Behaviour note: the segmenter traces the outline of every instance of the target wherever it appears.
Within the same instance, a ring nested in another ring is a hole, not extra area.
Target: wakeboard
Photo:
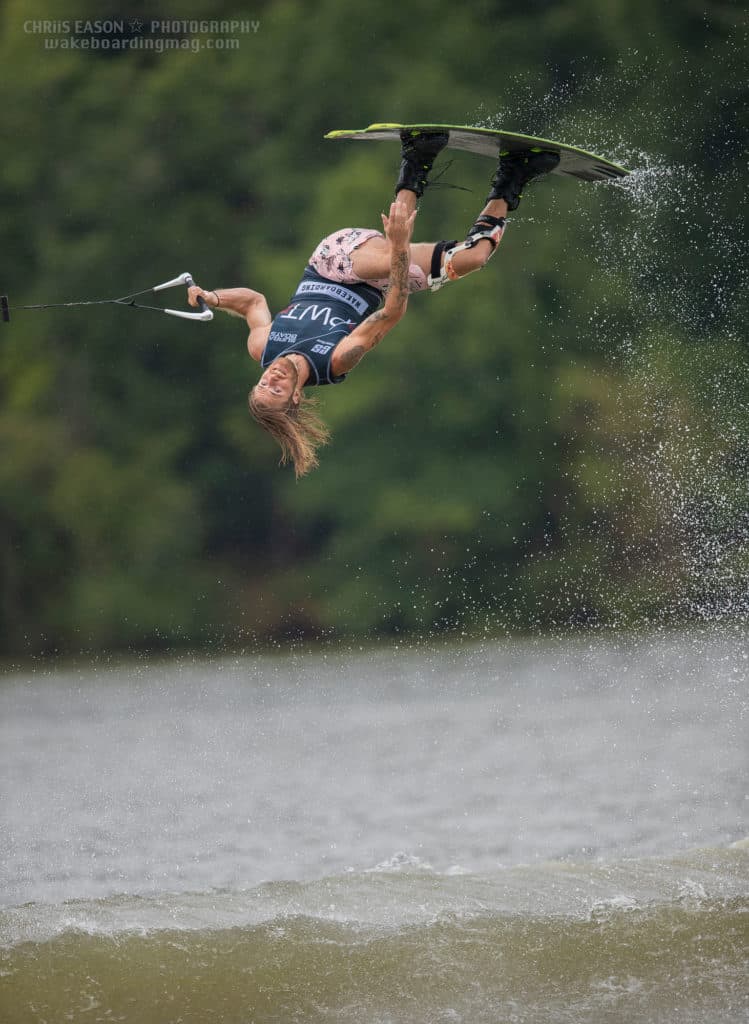
[[[447,131],[450,137],[446,148],[463,150],[498,159],[500,152],[512,152],[530,149],[540,149],[555,152],[560,155],[560,162],[551,173],[570,176],[587,181],[609,181],[627,176],[631,171],[604,158],[576,147],[552,140],[500,130],[457,125],[375,123],[362,130],[337,130],[329,132],[324,137],[328,139],[354,139],[380,141],[399,141],[402,128],[417,131]]]

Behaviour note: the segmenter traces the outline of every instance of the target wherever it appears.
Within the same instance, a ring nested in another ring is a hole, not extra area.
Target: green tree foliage
[[[241,323],[224,317],[205,326],[115,307],[14,313],[0,334],[0,653],[168,645],[299,631],[356,633],[624,621],[744,608],[747,540],[746,441],[746,244],[737,228],[746,209],[746,29],[733,2],[655,6],[644,1],[512,6],[490,0],[438,9],[420,0],[397,18],[337,0],[261,2],[250,12],[212,4],[211,20],[257,21],[257,31],[185,32],[186,49],[73,49],[54,3],[0,5],[0,72],[4,142],[0,181],[0,288],[14,304],[121,295],[190,269],[203,286],[250,284],[281,308],[319,238],[345,223],[377,226],[391,194],[397,147],[322,141],[325,131],[383,120],[479,123],[562,138],[640,169],[628,185],[591,187],[556,177],[529,193],[488,269],[436,295],[413,297],[406,320],[342,387],[324,389],[320,397],[335,437],[317,472],[299,483],[276,466],[277,450],[246,416],[246,393],[255,378]],[[458,153],[445,178],[472,191],[428,191],[419,214],[418,238],[462,237],[480,207],[492,169],[482,159]],[[119,37],[158,39],[146,4],[133,3]],[[159,19],[206,19],[202,4],[162,4]],[[206,47],[206,40],[234,36],[240,49]],[[93,3],[82,3],[75,18],[103,18]]]

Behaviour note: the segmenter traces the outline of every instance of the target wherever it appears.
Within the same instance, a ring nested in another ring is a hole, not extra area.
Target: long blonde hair
[[[318,466],[317,449],[329,442],[331,435],[330,430],[317,414],[313,407],[317,404],[315,399],[301,395],[298,406],[291,399],[286,409],[270,409],[258,403],[255,397],[255,387],[248,394],[248,404],[251,415],[277,442],[281,448],[281,466],[292,460],[297,480]]]

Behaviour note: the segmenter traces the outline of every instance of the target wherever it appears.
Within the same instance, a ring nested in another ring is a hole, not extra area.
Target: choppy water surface
[[[6,676],[0,687],[1,832],[0,1007],[2,1020],[263,1021],[729,1021],[749,1019],[749,851],[745,842],[748,643],[742,628],[647,637],[491,644],[462,648],[287,654],[60,669]]]
[[[697,632],[663,639],[508,645],[324,655],[304,654],[130,665],[77,671],[46,671],[4,679],[0,692],[3,903],[256,884],[269,879],[299,879],[372,866],[402,850],[439,870],[489,871],[512,864],[570,857],[650,855],[740,839],[746,792],[745,704],[749,646],[742,634]]]

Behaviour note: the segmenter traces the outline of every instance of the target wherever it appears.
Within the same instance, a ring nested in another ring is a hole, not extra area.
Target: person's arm
[[[248,352],[253,359],[260,361],[266,344],[272,321],[272,317],[266,300],[263,294],[247,288],[220,289],[207,291],[197,286],[193,286],[188,289],[188,304],[197,307],[197,296],[202,297],[207,305],[245,319],[250,329],[247,341]]]
[[[399,321],[406,311],[409,296],[408,281],[410,258],[410,243],[416,211],[409,212],[405,204],[396,200],[391,206],[389,217],[382,216],[386,236],[390,245],[390,267],[389,286],[384,306],[373,313],[336,346],[331,361],[331,370],[336,375],[344,374],[354,368],[368,351],[372,350]]]

